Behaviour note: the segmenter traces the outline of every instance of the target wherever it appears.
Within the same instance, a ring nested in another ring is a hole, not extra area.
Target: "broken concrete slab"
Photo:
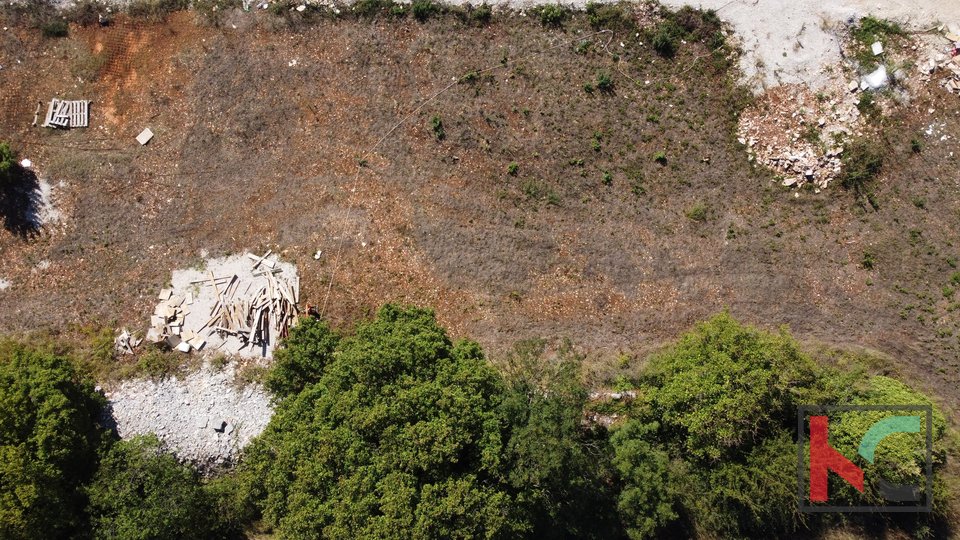
[[[145,128],[136,138],[137,142],[142,146],[147,144],[154,136],[154,134],[150,128]]]

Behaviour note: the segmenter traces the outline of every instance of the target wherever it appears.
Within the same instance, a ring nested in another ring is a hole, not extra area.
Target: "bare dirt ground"
[[[199,264],[201,249],[213,256],[271,249],[299,267],[304,302],[322,306],[337,325],[345,325],[390,300],[432,306],[455,336],[476,338],[495,356],[522,339],[568,337],[589,353],[598,380],[618,374],[620,353],[642,356],[696,321],[727,307],[737,318],[769,328],[787,324],[801,340],[874,348],[894,358],[892,368],[960,407],[957,300],[947,292],[960,252],[955,231],[960,223],[959,100],[934,85],[890,121],[891,155],[877,185],[878,210],[863,206],[838,186],[817,193],[784,189],[768,170],[754,169],[736,138],[737,112],[751,99],[701,45],[685,44],[674,59],[662,59],[635,35],[596,36],[581,15],[561,29],[543,29],[532,17],[509,16],[481,29],[446,18],[428,21],[323,21],[288,27],[266,13],[229,15],[221,28],[198,27],[189,13],[155,25],[118,19],[112,27],[72,27],[68,39],[44,39],[37,30],[16,27],[0,33],[0,133],[56,185],[60,222],[28,237],[0,231],[0,276],[11,284],[0,292],[0,331],[16,333],[46,328],[68,333],[84,324],[124,325],[140,331],[172,269]],[[54,131],[29,126],[38,101],[54,96],[92,100],[90,129]],[[465,74],[490,67],[497,68],[466,79],[418,110],[416,105]],[[358,160],[407,114],[414,116],[383,141],[357,175]],[[613,76],[613,92],[584,91],[602,72]],[[157,136],[143,148],[133,138],[147,125]],[[430,121],[441,118],[445,137],[439,141]],[[924,142],[921,154],[910,151],[913,137]],[[871,270],[861,264],[867,251],[876,260]]]

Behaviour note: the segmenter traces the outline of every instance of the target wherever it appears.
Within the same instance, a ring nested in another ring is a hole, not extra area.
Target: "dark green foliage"
[[[116,443],[103,458],[95,479],[88,489],[94,537],[98,539],[151,540],[209,539],[214,537],[218,529],[217,516],[212,513],[212,501],[203,490],[196,471],[178,462],[175,457],[163,450],[154,435]]]
[[[283,346],[276,350],[273,367],[266,379],[266,387],[277,397],[281,399],[298,394],[308,385],[318,382],[326,365],[330,362],[339,338],[328,326],[325,322],[312,318],[301,318],[297,326],[291,328],[289,336],[283,341]]]
[[[773,428],[795,417],[795,388],[811,388],[816,382],[815,365],[801,353],[795,342],[786,334],[770,335],[741,325],[727,314],[720,314],[681,338],[677,345],[652,360],[647,374],[648,398],[652,413],[676,442],[683,453],[698,459],[717,460],[734,456],[745,446],[752,446]]]
[[[579,381],[581,359],[568,343],[561,343],[556,354],[546,354],[543,340],[520,342],[508,357],[504,369],[508,389],[501,408],[507,427],[504,470],[512,493],[516,493],[517,508],[527,524],[527,536],[531,538],[609,538],[617,536],[617,519],[614,508],[616,495],[609,480],[612,475],[610,456],[612,452],[603,429],[585,429],[581,419],[588,394]]]
[[[600,91],[604,92],[609,93],[613,91],[613,82],[611,76],[605,72],[598,73],[596,86]]]
[[[874,256],[872,252],[868,251],[864,251],[861,261],[861,266],[865,269],[869,270],[873,269],[876,261]]]
[[[651,41],[654,50],[663,56],[669,57],[674,55],[678,47],[683,35],[683,30],[676,22],[668,19],[657,24],[654,31]]]
[[[914,153],[920,153],[922,150],[922,145],[921,141],[916,138],[912,138],[910,142],[911,151]]]
[[[610,442],[615,449],[613,463],[620,480],[625,485],[618,496],[618,510],[629,538],[636,540],[652,537],[665,526],[679,517],[674,508],[677,487],[671,471],[670,456],[657,447],[655,440],[659,425],[655,423],[645,424],[632,419],[613,434]]]
[[[261,480],[251,483],[251,494],[268,522],[284,537],[351,537],[406,538],[416,534],[429,537],[497,536],[515,534],[520,524],[513,518],[511,497],[498,483],[504,446],[496,414],[504,390],[496,374],[487,365],[477,344],[452,343],[428,311],[385,306],[374,321],[359,326],[355,335],[343,340],[318,382],[281,404],[266,431],[249,450],[244,473]]]
[[[865,469],[865,478],[875,486],[869,493],[877,494],[876,485],[878,477],[897,484],[924,484],[926,417],[921,415],[921,433],[898,433],[885,438],[876,448],[875,459],[873,465],[857,454],[857,449],[864,435],[872,424],[887,415],[884,411],[878,411],[874,413],[841,414],[831,417],[830,434],[831,444],[847,456],[851,456],[857,465]],[[868,387],[853,400],[852,404],[865,405],[912,404],[933,404],[928,397],[889,377],[876,376],[870,378]],[[934,406],[933,420],[931,432],[934,445],[932,456],[934,471],[941,469],[945,463],[944,437],[947,421]],[[864,500],[863,496],[849,488],[837,483],[838,490],[837,500],[863,504],[882,504],[882,498]]]
[[[861,138],[854,141],[844,153],[841,159],[841,185],[845,188],[855,191],[857,195],[866,194],[869,190],[870,184],[882,169],[884,156],[884,149],[880,142],[865,138]]]
[[[69,27],[67,22],[61,19],[55,19],[43,24],[41,28],[44,37],[51,38],[57,38],[66,37],[69,32]]]
[[[489,4],[484,3],[476,7],[471,6],[468,11],[470,19],[475,23],[482,26],[487,24],[492,20],[493,10]]]
[[[533,11],[538,15],[540,21],[543,26],[559,27],[570,17],[570,10],[559,4],[546,4],[537,8]]]
[[[11,178],[17,166],[16,159],[16,155],[11,149],[8,143],[4,142],[0,142],[0,188],[2,188]]]
[[[628,7],[622,5],[590,2],[586,7],[586,12],[591,26],[596,30],[606,29],[629,33],[636,31],[636,24]]]
[[[420,22],[424,22],[430,18],[442,13],[442,9],[440,5],[436,4],[429,0],[414,0],[412,3],[412,13],[415,19]]]
[[[170,13],[187,9],[191,6],[189,0],[135,0],[128,5],[127,10],[131,17],[140,18],[152,21],[163,21]]]
[[[519,164],[515,162],[511,162],[508,166],[507,169],[507,173],[512,176],[516,176],[519,170]]]
[[[435,115],[431,119],[431,128],[434,135],[437,140],[441,141],[445,139],[445,132],[442,120],[440,117]]]
[[[86,518],[83,511],[86,504],[81,487],[93,474],[97,461],[96,450],[101,443],[102,433],[97,421],[104,403],[103,397],[95,391],[92,383],[81,378],[69,360],[11,342],[0,342],[0,537],[14,539],[55,538],[85,530]]]
[[[712,50],[718,50],[724,47],[725,42],[719,17],[711,10],[703,11],[686,6],[675,12],[664,9],[660,10],[662,19],[654,28],[649,38],[654,48],[660,55],[668,57],[673,56],[677,51],[681,40],[692,42],[702,42]]]
[[[798,522],[796,506],[796,448],[791,442],[790,427],[795,425],[796,406],[801,403],[832,403],[844,395],[838,388],[853,388],[848,379],[832,374],[821,379],[818,370],[786,333],[771,335],[739,324],[727,314],[718,315],[683,336],[675,346],[654,357],[639,387],[643,405],[637,420],[648,425],[630,427],[631,431],[617,433],[613,440],[619,456],[633,445],[657,450],[652,456],[631,458],[662,484],[670,477],[670,485],[653,490],[650,478],[642,476],[636,481],[619,466],[625,484],[621,495],[634,493],[650,511],[640,516],[620,510],[626,527],[638,538],[647,537],[664,524],[674,510],[687,518],[696,531],[709,537],[775,536],[795,530]],[[675,462],[668,468],[660,451],[668,453]],[[670,498],[654,500],[652,493],[659,493]]]
[[[393,0],[357,0],[351,7],[352,12],[357,16],[361,18],[372,18],[382,13],[389,12],[394,6]]]

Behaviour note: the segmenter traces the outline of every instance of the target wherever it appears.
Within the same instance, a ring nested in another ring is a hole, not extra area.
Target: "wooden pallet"
[[[61,100],[53,98],[48,107],[46,117],[42,127],[64,128],[79,127],[89,127],[89,101],[85,100]]]

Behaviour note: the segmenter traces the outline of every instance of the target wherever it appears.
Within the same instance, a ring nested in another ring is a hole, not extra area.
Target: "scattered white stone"
[[[874,55],[875,56],[879,55],[883,53],[883,46],[881,42],[877,41],[872,44],[871,49]]]
[[[20,163],[21,167],[25,168],[29,168],[32,167],[32,161],[28,159],[23,159]]]
[[[8,289],[11,285],[11,282],[5,279],[1,278],[0,279],[0,291]]]
[[[126,439],[137,435],[154,433],[179,457],[204,468],[231,463],[236,457],[238,452],[263,431],[273,414],[269,396],[259,384],[240,387],[234,383],[235,368],[233,363],[218,371],[206,367],[183,378],[170,378],[156,382],[142,379],[125,381],[114,391],[107,394],[119,435]]]

